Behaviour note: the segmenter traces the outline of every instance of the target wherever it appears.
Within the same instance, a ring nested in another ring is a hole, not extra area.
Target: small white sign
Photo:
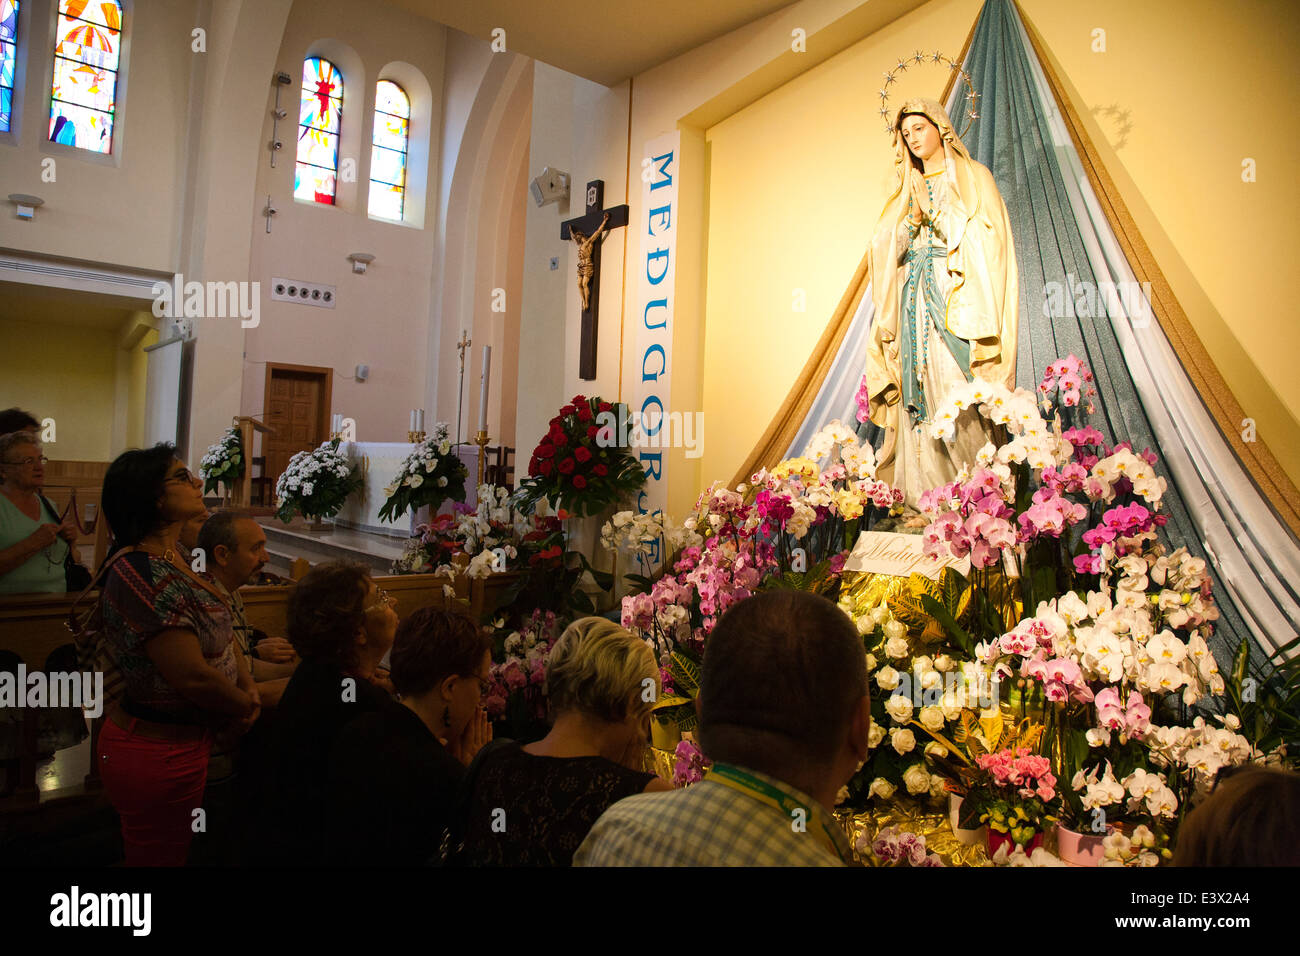
[[[922,535],[869,531],[861,534],[844,567],[844,571],[861,571],[906,577],[913,573],[919,573],[937,581],[944,567],[951,566],[966,576],[970,571],[970,558],[958,559],[949,555],[944,558],[934,558],[924,555]]]

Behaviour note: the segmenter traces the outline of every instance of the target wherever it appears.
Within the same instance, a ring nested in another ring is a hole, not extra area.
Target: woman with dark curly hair
[[[466,767],[492,735],[481,700],[490,667],[490,637],[467,616],[436,607],[415,610],[398,628],[391,658],[391,677],[402,706],[361,715],[341,732],[330,761],[330,790],[333,800],[330,843],[335,863],[370,865],[416,865],[429,862],[436,855]]]
[[[120,817],[127,865],[184,865],[193,835],[193,811],[202,805],[213,730],[245,733],[260,715],[260,698],[234,647],[231,615],[222,597],[193,571],[176,553],[178,529],[184,522],[204,511],[200,480],[176,459],[174,446],[163,443],[150,449],[126,451],[110,465],[103,484],[102,507],[114,535],[114,556],[104,570],[98,614],[102,617],[103,662],[123,680],[122,695],[109,710],[97,743],[104,789]]]
[[[321,864],[329,858],[325,838],[328,806],[327,780],[329,759],[343,726],[364,714],[398,708],[390,696],[372,682],[379,663],[392,647],[398,623],[389,595],[377,587],[365,565],[335,561],[314,567],[291,592],[287,608],[287,638],[302,660],[280,699],[266,775],[265,811],[257,814],[262,832],[257,857],[285,865]]]

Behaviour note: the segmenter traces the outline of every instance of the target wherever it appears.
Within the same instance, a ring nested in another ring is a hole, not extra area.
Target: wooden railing
[[[0,596],[0,649],[13,651],[23,660],[29,671],[42,669],[50,653],[74,639],[66,624],[76,594],[34,594]],[[470,613],[480,621],[495,610],[517,574],[510,572],[472,580],[461,575],[454,579],[428,574],[377,576],[373,580],[395,600],[395,610],[401,618],[425,606],[449,607],[452,599],[468,602]],[[293,585],[245,587],[240,591],[249,625],[275,637],[285,634],[285,609]],[[39,796],[35,783],[35,720],[25,720],[20,754],[18,787],[12,796],[0,801],[0,806],[37,802]],[[98,592],[91,592],[77,609],[79,613],[98,599]],[[97,786],[97,769],[92,759],[87,789]],[[447,595],[450,586],[454,597]]]

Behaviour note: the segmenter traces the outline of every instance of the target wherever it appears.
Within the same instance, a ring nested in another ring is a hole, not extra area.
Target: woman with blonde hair
[[[643,641],[607,619],[590,617],[577,620],[566,629],[548,657],[546,681],[553,723],[550,732],[541,740],[524,746],[505,740],[485,751],[467,776],[470,793],[458,830],[465,836],[453,861],[476,865],[569,866],[576,850],[600,815],[616,801],[636,793],[671,789],[671,785],[643,769],[648,742],[651,709],[660,691],[659,669],[652,651]]]

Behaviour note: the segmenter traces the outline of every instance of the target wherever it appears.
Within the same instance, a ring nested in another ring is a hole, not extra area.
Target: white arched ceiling
[[[456,423],[459,370],[456,344],[463,329],[468,329],[474,346],[466,358],[462,434],[471,438],[478,418],[478,389],[482,345],[493,345],[492,397],[489,403],[489,433],[495,445],[502,437],[513,443],[513,397],[509,398],[508,422],[500,420],[504,385],[512,397],[517,371],[517,353],[507,341],[517,341],[518,312],[522,289],[523,210],[529,196],[519,185],[526,172],[531,115],[533,61],[513,54],[494,54],[489,60],[464,125],[452,175],[442,203],[439,281],[435,279],[433,329],[430,341],[428,397],[436,419]],[[505,290],[505,314],[492,312],[495,288]]]

